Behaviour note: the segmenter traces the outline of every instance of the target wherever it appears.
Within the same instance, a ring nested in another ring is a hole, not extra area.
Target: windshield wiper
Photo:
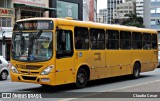
[[[36,39],[38,39],[41,35],[43,32],[42,30],[39,30],[36,35],[35,38]]]

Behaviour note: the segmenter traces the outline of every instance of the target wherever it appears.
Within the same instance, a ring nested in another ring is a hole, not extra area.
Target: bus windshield
[[[13,32],[12,41],[12,58],[15,60],[22,61],[33,62],[37,62],[49,60],[52,56],[53,52],[53,47],[52,32],[44,32],[41,30],[40,30],[36,32],[23,32],[21,31],[17,32]]]

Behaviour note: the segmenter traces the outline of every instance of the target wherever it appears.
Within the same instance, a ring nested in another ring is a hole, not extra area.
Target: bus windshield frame
[[[49,20],[31,20],[29,21],[25,21],[17,22],[14,27],[12,37],[12,56],[11,56],[13,60],[25,62],[42,62],[50,60],[53,56],[53,25],[53,21]],[[30,21],[30,24],[35,25],[32,23],[38,22],[36,23],[40,26],[36,27],[30,26],[27,30],[26,26],[23,26],[23,24],[29,23]],[[49,23],[47,27],[42,27],[43,24],[41,22]],[[42,25],[39,24],[41,23]]]

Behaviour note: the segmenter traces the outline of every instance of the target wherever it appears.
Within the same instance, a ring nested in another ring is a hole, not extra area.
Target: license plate
[[[50,79],[48,78],[42,78],[41,81],[44,82],[50,82]]]

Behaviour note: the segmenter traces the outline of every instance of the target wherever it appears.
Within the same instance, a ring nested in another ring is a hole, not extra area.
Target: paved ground
[[[105,93],[105,92],[97,94],[89,95],[84,97],[88,97],[86,98],[77,98],[65,99],[61,101],[83,101],[81,100],[86,101],[160,101],[160,81],[154,81],[156,82],[152,82],[141,85],[137,85],[132,87],[126,87],[115,90],[111,90]],[[113,98],[109,98],[111,97],[113,96]],[[107,95],[108,94],[110,95]],[[127,98],[128,97],[130,98]]]
[[[160,99],[154,98],[132,98],[133,96],[133,94],[140,94],[137,92],[142,92],[141,95],[146,94],[145,92],[149,92],[150,94],[154,94],[150,92],[154,92],[156,92],[155,95],[157,94],[159,98],[160,96],[160,68],[159,68],[154,71],[145,73],[142,73],[140,78],[136,80],[131,79],[127,76],[111,78],[107,79],[93,81],[88,84],[86,88],[80,89],[76,89],[71,85],[58,86],[49,88],[43,88],[39,85],[27,83],[20,83],[10,82],[10,77],[8,80],[4,81],[0,81],[0,92],[11,92],[30,93],[46,95],[51,96],[51,98],[35,99],[0,99],[0,101],[58,101],[56,100],[65,101],[90,101],[88,100],[95,101],[121,101],[157,101]],[[64,96],[69,95],[72,97],[70,98],[64,98]],[[77,97],[85,97],[83,98],[78,98],[77,100]],[[105,96],[109,96],[111,98],[109,98]],[[129,98],[125,98],[126,96],[128,97],[129,95]],[[103,93],[106,92],[108,93]],[[55,97],[56,95],[56,99]]]

